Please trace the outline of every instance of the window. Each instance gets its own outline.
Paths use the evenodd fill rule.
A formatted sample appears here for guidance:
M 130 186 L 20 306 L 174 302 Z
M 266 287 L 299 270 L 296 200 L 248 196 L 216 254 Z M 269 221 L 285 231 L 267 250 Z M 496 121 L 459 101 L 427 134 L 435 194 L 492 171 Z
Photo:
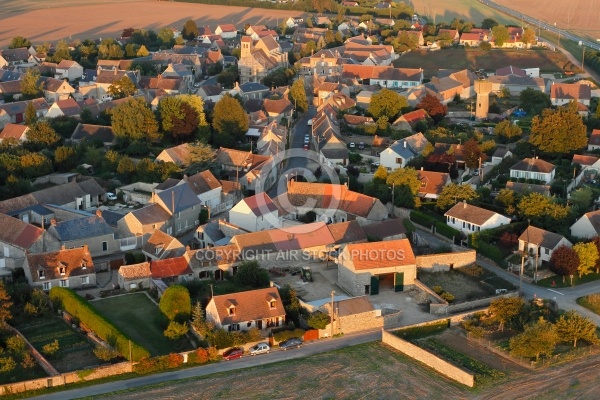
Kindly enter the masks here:
M 81 283 L 82 285 L 86 285 L 89 284 L 89 276 L 85 276 L 81 278 Z
M 66 268 L 64 267 L 59 267 L 59 274 L 64 276 L 66 272 Z
M 228 310 L 229 315 L 235 315 L 235 307 L 230 307 Z
M 163 250 L 163 246 L 157 246 L 155 249 L 155 254 L 157 255 Z
M 549 255 L 550 253 L 550 249 L 548 248 L 544 248 L 544 251 L 546 255 Z
M 64 279 L 59 281 L 59 286 L 61 287 L 65 287 L 65 288 L 69 286 L 68 284 L 68 280 L 66 279 Z
M 252 322 L 247 322 L 247 328 L 250 328 L 252 326 Z
M 197 235 L 199 240 L 204 240 L 204 233 L 202 232 L 198 232 L 198 234 Z
M 108 242 L 104 241 L 102 243 L 102 251 L 105 252 L 108 250 Z
M 38 274 L 39 279 L 45 279 L 45 271 L 41 270 L 40 271 L 39 269 Z
M 402 158 L 398 157 L 397 159 L 396 157 L 396 163 L 398 164 L 402 164 L 403 160 L 402 162 Z
M 84 260 L 82 260 L 81 264 L 81 268 L 84 269 L 88 268 L 87 267 L 87 262 Z
M 210 278 L 210 271 L 200 271 L 199 274 L 199 279 L 206 279 Z
M 180 216 L 180 212 L 177 212 L 176 218 L 178 218 L 179 220 Z
M 269 307 L 272 309 L 274 309 L 276 305 L 276 301 L 275 300 L 271 300 L 269 303 Z
M 46 291 L 51 289 L 51 283 L 49 282 L 44 282 L 43 285 L 43 290 L 47 290 Z

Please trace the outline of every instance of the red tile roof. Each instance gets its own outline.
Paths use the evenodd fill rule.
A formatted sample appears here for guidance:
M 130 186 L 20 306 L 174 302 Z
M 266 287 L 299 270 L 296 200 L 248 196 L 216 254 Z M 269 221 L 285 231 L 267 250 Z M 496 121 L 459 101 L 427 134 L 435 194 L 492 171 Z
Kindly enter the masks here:
M 181 256 L 179 257 L 172 258 L 161 260 L 155 260 L 150 263 L 150 267 L 152 274 L 152 279 L 161 279 L 165 278 L 178 277 L 178 276 L 192 274 L 192 271 L 188 264 L 188 262 L 185 257 Z
M 255 216 L 259 216 L 264 215 L 268 213 L 277 213 L 278 209 L 271 199 L 267 194 L 263 192 L 250 197 L 248 197 L 242 200 L 251 210 Z
M 566 99 L 585 100 L 589 100 L 591 97 L 591 87 L 586 84 L 578 84 L 554 83 L 551 87 L 551 99 Z
M 277 288 L 273 287 L 268 288 L 215 296 L 211 299 L 210 303 L 214 303 L 221 324 L 226 325 L 243 322 L 260 320 L 270 318 L 285 316 L 285 311 Z M 274 301 L 274 307 L 270 307 L 270 301 Z M 233 314 L 230 313 L 230 309 L 233 309 Z
M 28 265 L 31 275 L 33 282 L 41 282 L 56 279 L 67 278 L 71 276 L 81 276 L 95 273 L 91 255 L 87 246 L 70 249 L 64 249 L 54 252 L 34 254 L 27 255 Z M 38 271 L 43 271 L 44 275 L 42 280 Z M 64 268 L 64 272 L 61 274 L 60 268 Z
M 354 270 L 366 270 L 411 265 L 415 265 L 415 257 L 408 239 L 399 239 L 390 241 L 355 244 L 350 244 L 345 247 L 341 255 L 342 263 L 348 263 L 353 265 Z

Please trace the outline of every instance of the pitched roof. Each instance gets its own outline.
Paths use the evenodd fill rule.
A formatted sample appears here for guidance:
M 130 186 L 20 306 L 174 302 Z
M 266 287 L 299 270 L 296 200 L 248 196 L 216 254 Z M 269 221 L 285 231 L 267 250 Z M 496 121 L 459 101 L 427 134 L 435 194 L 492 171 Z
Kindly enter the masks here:
M 177 146 L 172 147 L 164 149 L 158 157 L 164 157 L 164 154 L 168 155 L 168 157 L 172 159 L 174 164 L 180 166 L 184 166 L 189 164 L 191 147 L 188 143 L 184 143 Z
M 510 169 L 512 170 L 533 172 L 550 173 L 556 168 L 554 165 L 541 159 L 537 158 L 526 158 L 513 165 Z
M 55 235 L 58 239 L 64 242 L 69 241 L 85 239 L 90 239 L 104 235 L 112 235 L 115 233 L 112 229 L 101 216 L 94 215 L 92 216 L 57 222 L 49 228 L 50 233 L 55 233 Z
M 497 76 L 518 75 L 516 76 L 526 77 L 527 73 L 523 69 L 512 66 L 508 66 L 496 70 L 495 75 Z
M 349 114 L 344 114 L 343 119 L 347 124 L 352 125 L 367 124 L 371 123 L 370 124 L 374 123 L 374 122 L 373 118 L 369 117 L 362 116 Z
M 472 205 L 467 203 L 463 201 L 456 204 L 449 210 L 443 215 L 448 216 L 464 221 L 472 223 L 476 225 L 482 225 L 498 213 Z
M 435 194 L 439 195 L 443 189 L 450 180 L 450 175 L 447 173 L 419 170 L 418 173 L 418 178 L 421 182 L 421 186 L 419 188 L 419 193 L 428 194 Z
M 374 308 L 367 296 L 359 296 L 361 297 L 356 297 L 345 299 L 335 301 L 336 315 L 340 317 L 347 316 L 369 312 L 374 310 Z M 331 309 L 331 305 L 328 301 L 324 306 L 328 311 Z
M 253 196 L 242 199 L 241 202 L 245 203 L 255 216 L 259 217 L 268 213 L 277 213 L 278 209 L 271 199 L 268 194 L 263 192 L 264 193 L 259 193 Z
M 356 220 L 339 223 L 331 224 L 327 225 L 328 228 L 336 244 L 341 244 L 366 241 L 368 236 L 364 230 Z M 371 226 L 370 224 L 365 227 Z M 377 223 L 372 225 L 378 225 Z
M 41 282 L 56 279 L 62 279 L 74 276 L 81 276 L 95 273 L 94 266 L 91 255 L 87 246 L 70 249 L 62 249 L 55 252 L 32 254 L 27 255 L 28 266 L 31 273 L 32 280 L 35 282 Z M 44 278 L 40 279 L 40 271 L 44 272 Z M 64 273 L 61 273 L 61 268 L 64 268 Z
M 311 224 L 307 224 L 289 227 L 284 230 L 280 229 L 274 229 L 267 231 L 272 242 L 278 251 L 282 251 L 301 250 L 335 243 L 333 236 L 325 223 L 321 222 L 316 222 Z
M 193 191 L 198 195 L 209 191 L 215 189 L 222 187 L 221 182 L 214 176 L 210 170 L 206 170 L 191 176 L 184 176 L 184 179 L 188 184 Z
M 413 126 L 418 122 L 423 120 L 427 120 L 429 117 L 428 113 L 424 110 L 422 109 L 419 109 L 412 111 L 402 115 L 396 119 L 393 124 L 395 124 L 401 121 L 405 121 L 411 125 L 412 126 Z
M 152 235 L 148 239 L 144 245 L 142 250 L 158 258 L 165 258 L 169 256 L 168 254 L 173 252 L 173 250 L 177 251 L 183 249 L 183 245 L 175 238 L 165 233 L 158 229 L 156 229 Z M 172 249 L 171 246 L 175 246 Z
M 215 296 L 211 300 L 216 307 L 219 319 L 222 325 L 226 325 L 248 321 L 252 321 L 284 316 L 285 312 L 280 295 L 276 287 L 270 287 L 268 288 Z M 275 307 L 271 308 L 269 302 L 275 300 Z M 235 308 L 233 314 L 229 313 L 231 308 Z
M 192 271 L 188 264 L 187 259 L 183 256 L 179 256 L 179 257 L 163 259 L 164 260 L 155 260 L 151 261 L 150 266 L 152 277 L 154 279 L 160 279 L 176 277 L 183 275 L 187 275 L 192 274 Z
M 119 275 L 123 277 L 125 281 L 130 280 L 148 278 L 151 276 L 150 263 L 148 262 L 138 263 L 140 264 L 125 265 L 121 266 L 118 271 Z
M 252 156 L 250 152 L 231 149 L 221 147 L 217 152 L 216 159 L 217 164 L 233 166 L 244 167 L 250 164 Z
M 291 111 L 293 107 L 292 103 L 286 98 L 285 97 L 275 100 L 269 99 L 265 99 L 263 103 L 263 107 L 266 112 L 270 114 L 280 114 Z
M 353 77 L 363 79 L 380 79 L 404 81 L 421 81 L 421 77 L 423 72 L 422 69 L 400 68 L 396 68 L 392 66 L 379 66 L 356 64 L 344 64 L 342 67 L 342 76 L 347 77 Z
M 591 100 L 591 87 L 586 84 L 579 84 L 553 83 L 551 87 L 551 98 L 556 99 L 581 100 Z
M 588 145 L 600 145 L 600 129 L 593 129 L 588 142 Z
M 415 257 L 408 239 L 398 239 L 400 240 L 355 244 L 350 244 L 346 246 L 341 254 L 343 264 L 353 265 L 354 270 L 367 270 L 400 266 L 411 265 L 415 265 Z
M 71 137 L 72 140 L 98 139 L 105 143 L 112 143 L 115 137 L 111 126 L 105 126 L 79 123 L 73 133 Z
M 202 204 L 189 185 L 185 183 L 163 191 L 157 194 L 160 199 L 168 208 L 171 213 L 175 213 L 187 210 L 193 206 Z
M 512 182 L 508 181 L 505 187 L 514 191 L 517 193 L 538 193 L 546 196 L 550 196 L 550 186 L 548 185 L 532 184 L 516 182 Z
M 528 227 L 520 236 L 517 240 L 537 245 L 538 246 L 551 249 L 554 249 L 564 237 L 561 235 L 551 232 L 547 231 L 543 229 L 532 226 L 528 226 Z
M 0 229 L 0 241 L 9 244 L 25 249 L 29 249 L 38 239 L 44 232 L 42 229 L 22 221 L 19 219 L 0 213 L 0 225 L 3 229 Z
M 8 123 L 0 133 L 0 140 L 12 138 L 18 140 L 20 140 L 26 133 L 29 129 L 29 127 L 25 125 L 16 124 Z
M 145 207 L 132 211 L 131 214 L 143 225 L 149 225 L 163 222 L 167 221 L 171 217 L 168 211 L 158 204 L 150 204 Z
M 378 238 L 382 240 L 388 237 L 404 234 L 406 234 L 406 228 L 404 227 L 403 220 L 399 219 L 392 219 L 388 220 L 370 224 L 362 227 L 362 229 L 366 235 Z
M 579 164 L 583 166 L 590 166 L 596 163 L 600 158 L 595 156 L 591 156 L 585 155 L 575 154 L 572 160 L 572 164 Z
M 222 24 L 217 27 L 220 28 L 222 32 L 237 32 L 235 25 L 231 24 Z
M 81 114 L 81 108 L 79 104 L 72 98 L 62 100 L 58 100 L 55 104 L 62 112 L 66 116 L 73 116 Z

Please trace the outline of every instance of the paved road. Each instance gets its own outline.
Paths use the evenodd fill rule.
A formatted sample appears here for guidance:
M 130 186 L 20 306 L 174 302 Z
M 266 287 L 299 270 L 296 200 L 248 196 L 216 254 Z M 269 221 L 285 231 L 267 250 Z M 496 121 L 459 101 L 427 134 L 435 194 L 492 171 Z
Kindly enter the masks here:
M 56 400 L 73 399 L 98 395 L 150 385 L 182 379 L 200 377 L 217 373 L 258 366 L 293 359 L 301 358 L 350 346 L 381 340 L 381 330 L 375 330 L 358 334 L 346 335 L 335 339 L 321 340 L 307 343 L 299 349 L 295 349 L 284 351 L 279 350 L 268 354 L 253 357 L 249 356 L 236 360 L 206 365 L 177 371 L 107 383 L 88 387 L 49 394 L 33 398 L 43 400 Z

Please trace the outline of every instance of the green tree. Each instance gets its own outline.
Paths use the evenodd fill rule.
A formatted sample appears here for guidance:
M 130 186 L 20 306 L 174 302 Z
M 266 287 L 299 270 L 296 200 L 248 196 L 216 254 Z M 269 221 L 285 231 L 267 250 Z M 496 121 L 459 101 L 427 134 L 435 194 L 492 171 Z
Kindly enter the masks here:
M 161 48 L 169 48 L 173 47 L 174 41 L 174 33 L 172 29 L 167 27 L 163 27 L 165 28 L 160 29 L 158 33 L 158 37 L 161 43 Z
M 63 60 L 70 60 L 72 59 L 70 50 L 69 46 L 67 42 L 63 40 L 60 40 L 57 44 L 51 58 L 50 57 L 51 61 L 58 64 L 59 63 Z
M 194 109 L 188 104 L 183 102 L 180 97 L 166 96 L 160 100 L 157 111 L 162 130 L 166 133 L 177 139 L 191 135 L 198 126 L 198 117 Z
M 543 111 L 541 117 L 535 116 L 532 120 L 529 142 L 545 152 L 552 153 L 568 153 L 582 148 L 587 145 L 587 140 L 586 127 L 577 111 L 577 103 L 573 100 L 572 102 L 555 110 L 547 109 Z
M 8 47 L 9 49 L 13 49 L 27 47 L 28 49 L 31 45 L 31 43 L 29 40 L 22 36 L 16 36 L 11 39 L 11 42 Z
M 24 115 L 25 124 L 29 126 L 34 125 L 37 120 L 37 112 L 33 103 L 34 102 L 28 101 L 27 104 Z
M 143 98 L 132 98 L 114 107 L 111 111 L 112 128 L 117 138 L 132 140 L 145 140 L 149 142 L 156 142 L 160 137 L 158 130 L 158 124 L 154 114 Z
M 137 50 L 136 55 L 138 57 L 145 57 L 149 55 L 149 52 L 145 45 L 141 45 L 139 49 Z
M 540 317 L 539 321 L 526 327 L 524 332 L 510 339 L 509 344 L 510 351 L 512 355 L 520 357 L 531 358 L 535 357 L 537 362 L 540 356 L 551 356 L 559 340 L 554 326 L 549 322 Z
M 517 319 L 524 309 L 525 303 L 521 297 L 510 297 L 508 298 L 499 298 L 492 301 L 489 307 L 488 312 L 492 319 L 499 324 L 499 330 L 503 331 L 506 326 L 513 327 Z
M 570 207 L 559 204 L 553 199 L 538 193 L 531 193 L 521 197 L 521 198 L 517 206 L 518 213 L 525 219 L 530 219 L 533 224 L 548 230 L 557 224 L 565 221 L 569 218 L 571 211 Z
M 476 140 L 472 138 L 465 142 L 462 150 L 465 163 L 468 168 L 476 168 L 480 165 L 480 161 L 482 161 L 485 159 L 485 155 L 481 150 L 480 146 Z
M 119 161 L 117 168 L 117 173 L 123 176 L 128 180 L 130 180 L 133 175 L 136 171 L 136 167 L 130 157 L 126 156 L 122 156 Z
M 600 236 L 595 236 L 591 241 L 596 247 L 598 251 L 599 256 L 600 254 Z M 599 273 L 600 271 L 600 256 L 595 266 L 596 272 L 597 273 Z
M 318 311 L 316 311 L 310 315 L 307 322 L 309 326 L 310 327 L 314 329 L 325 329 L 328 324 L 329 324 L 330 320 L 330 319 L 329 315 Z
M 11 306 L 12 308 L 13 303 L 10 296 L 6 290 L 4 283 L 0 281 L 0 327 L 5 327 L 8 320 L 12 319 Z
M 427 93 L 421 100 L 419 104 L 417 104 L 416 108 L 425 110 L 434 121 L 438 124 L 447 115 L 448 111 L 447 106 L 441 103 L 439 99 L 435 96 L 431 94 Z
M 296 109 L 302 112 L 306 112 L 308 109 L 308 102 L 304 85 L 304 79 L 297 79 L 292 85 L 288 94 L 288 98 L 291 103 L 295 105 Z
M 586 243 L 578 243 L 574 245 L 573 249 L 576 253 L 578 257 L 579 261 L 578 269 L 577 270 L 580 278 L 584 275 L 586 275 L 593 272 L 599 257 L 598 251 L 595 244 L 591 242 Z
M 257 261 L 245 261 L 239 265 L 238 269 L 233 278 L 234 282 L 241 288 L 261 288 L 268 287 L 270 279 L 268 273 L 265 269 L 261 268 Z
M 188 333 L 189 329 L 187 322 L 179 323 L 175 321 L 171 321 L 167 328 L 164 332 L 164 336 L 171 340 L 177 340 Z
M 580 214 L 584 214 L 589 208 L 592 204 L 594 195 L 592 189 L 588 186 L 579 188 L 571 193 L 570 197 L 570 201 L 573 205 L 580 213 Z
M 0 373 L 6 373 L 11 371 L 15 369 L 16 367 L 16 363 L 13 357 L 11 356 L 7 356 L 9 357 L 0 357 Z
M 577 252 L 573 248 L 563 245 L 561 245 L 553 251 L 549 263 L 550 270 L 558 275 L 563 277 L 563 282 L 565 281 L 565 277 L 569 276 L 571 280 L 571 286 L 573 283 L 573 275 L 577 272 L 579 265 L 579 260 Z
M 199 96 L 188 94 L 178 96 L 182 101 L 192 107 L 196 113 L 198 117 L 198 128 L 204 128 L 208 127 L 208 125 L 205 114 L 204 109 L 204 104 L 203 99 Z
M 527 88 L 520 93 L 519 98 L 519 105 L 523 110 L 532 115 L 536 115 L 540 114 L 545 109 L 551 107 L 551 101 L 549 95 L 539 90 L 531 88 Z
M 120 44 L 117 43 L 113 38 L 107 38 L 102 40 L 101 44 L 98 47 L 98 59 L 120 59 L 124 56 L 124 52 Z
M 408 107 L 408 102 L 406 98 L 398 94 L 397 92 L 384 88 L 372 96 L 371 102 L 367 111 L 376 119 L 382 116 L 387 116 L 389 120 L 395 120 L 395 117 L 400 113 L 402 109 Z
M 191 313 L 191 301 L 188 289 L 180 285 L 172 285 L 167 288 L 161 297 L 159 303 L 159 309 L 168 320 L 182 322 L 189 320 Z
M 109 87 L 107 91 L 108 94 L 115 99 L 118 99 L 131 96 L 136 93 L 136 89 L 135 85 L 127 75 L 123 75 L 121 78 L 113 82 Z
M 300 325 L 299 317 L 303 309 L 297 296 L 297 291 L 288 284 L 286 284 L 278 290 L 280 294 L 282 303 L 286 312 L 286 315 L 289 320 L 293 321 L 296 326 Z
M 505 207 L 508 214 L 514 214 L 515 210 L 515 206 L 517 201 L 516 195 L 514 191 L 510 189 L 504 188 L 499 191 L 496 197 L 496 202 Z
M 199 34 L 199 30 L 195 21 L 191 20 L 189 20 L 185 22 L 185 23 L 182 30 L 182 37 L 188 40 L 192 40 L 197 38 Z
M 44 121 L 40 121 L 29 127 L 31 128 L 29 130 L 27 133 L 27 137 L 28 141 L 34 144 L 38 145 L 42 148 L 49 147 L 53 147 L 60 142 L 61 138 L 51 126 L 48 122 Z
M 94 348 L 93 352 L 96 357 L 101 360 L 107 362 L 109 362 L 114 359 L 120 356 L 120 354 L 115 350 L 109 347 L 101 346 L 102 345 L 98 345 Z
M 48 174 L 52 172 L 52 163 L 50 159 L 41 153 L 32 152 L 20 156 L 20 162 L 23 173 L 26 178 L 32 178 L 37 177 Z
M 59 351 L 60 347 L 59 343 L 57 339 L 53 340 L 55 341 L 46 344 L 42 346 L 42 353 L 43 353 L 48 356 L 51 356 L 55 354 Z
M 215 105 L 213 112 L 213 128 L 219 136 L 224 137 L 226 142 L 237 141 L 242 141 L 245 139 L 245 135 L 249 128 L 249 121 L 247 115 L 239 102 L 233 97 L 228 94 L 220 99 Z
M 406 168 L 399 168 L 390 173 L 387 177 L 386 182 L 388 186 L 394 185 L 398 187 L 404 185 L 408 187 L 413 196 L 416 196 L 420 187 L 421 187 L 421 182 L 418 176 L 418 172 L 413 168 L 408 167 Z
M 512 123 L 512 120 L 506 119 L 497 124 L 494 129 L 494 134 L 507 138 L 505 139 L 510 139 L 516 137 L 520 137 L 522 134 L 522 129 L 517 125 Z
M 77 163 L 76 153 L 74 148 L 70 146 L 60 146 L 55 149 L 54 155 L 54 160 L 55 164 L 60 170 L 64 171 L 68 171 L 75 167 Z
M 25 99 L 31 99 L 41 97 L 43 93 L 43 84 L 40 78 L 40 74 L 38 70 L 34 68 L 29 68 L 24 75 L 21 80 L 21 92 Z
M 483 29 L 492 29 L 496 26 L 498 26 L 498 22 L 496 20 L 489 18 L 487 18 L 482 21 L 482 25 L 481 25 Z
M 498 25 L 492 28 L 492 34 L 494 41 L 495 45 L 498 47 L 502 47 L 510 38 L 509 32 L 507 27 L 503 25 Z
M 555 327 L 558 337 L 561 342 L 573 342 L 573 347 L 577 347 L 577 341 L 582 339 L 592 344 L 598 343 L 598 337 L 596 332 L 597 326 L 590 318 L 584 317 L 576 311 L 568 311 L 559 318 L 556 322 Z
M 536 36 L 535 31 L 531 28 L 528 27 L 524 29 L 524 31 L 521 40 L 525 45 L 532 45 L 536 43 Z
M 466 201 L 468 202 L 476 200 L 480 197 L 475 190 L 469 185 L 460 185 L 452 183 L 452 184 L 445 186 L 436 201 L 436 206 L 441 209 L 445 209 L 449 208 L 455 204 L 460 201 Z

